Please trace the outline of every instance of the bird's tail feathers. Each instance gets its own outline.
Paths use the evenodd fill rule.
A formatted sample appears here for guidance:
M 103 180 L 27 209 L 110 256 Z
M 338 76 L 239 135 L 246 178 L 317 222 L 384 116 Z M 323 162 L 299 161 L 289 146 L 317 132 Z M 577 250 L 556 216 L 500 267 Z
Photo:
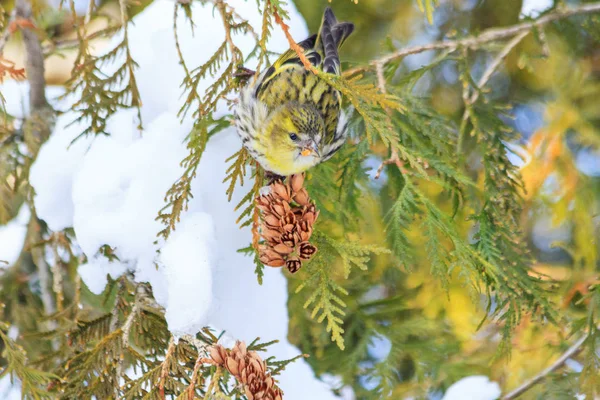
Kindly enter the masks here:
M 338 53 L 338 49 L 352 32 L 354 28 L 353 23 L 345 22 L 339 23 L 330 7 L 326 7 L 317 39 L 317 45 L 322 47 L 322 50 L 324 55 L 323 70 L 328 73 L 339 73 L 340 69 L 340 62 Z
M 339 23 L 332 28 L 332 32 L 334 40 L 338 49 L 339 49 L 354 30 L 354 24 L 349 22 L 343 22 Z

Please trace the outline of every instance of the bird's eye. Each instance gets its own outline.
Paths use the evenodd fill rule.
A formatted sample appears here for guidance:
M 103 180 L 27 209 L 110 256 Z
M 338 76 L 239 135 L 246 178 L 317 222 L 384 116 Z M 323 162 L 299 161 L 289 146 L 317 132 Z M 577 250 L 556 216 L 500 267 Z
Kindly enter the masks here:
M 289 136 L 291 140 L 296 141 L 298 140 L 298 136 L 294 133 L 289 133 Z

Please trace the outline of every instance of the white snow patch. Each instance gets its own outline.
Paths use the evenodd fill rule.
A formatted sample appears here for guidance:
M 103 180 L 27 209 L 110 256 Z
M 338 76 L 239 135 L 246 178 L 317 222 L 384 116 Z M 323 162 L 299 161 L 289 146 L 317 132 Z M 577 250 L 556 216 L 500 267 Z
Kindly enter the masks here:
M 207 316 L 211 305 L 212 293 L 212 267 L 215 263 L 215 258 L 218 248 L 216 242 L 212 217 L 206 213 L 190 213 L 187 217 L 170 237 L 161 251 L 160 261 L 165 265 L 165 273 L 168 284 L 168 303 L 166 307 L 166 318 L 171 332 L 175 335 L 194 334 L 206 325 Z
M 95 294 L 99 294 L 103 292 L 108 280 L 106 275 L 110 275 L 114 279 L 118 277 L 127 271 L 127 265 L 117 261 L 110 261 L 102 255 L 96 257 L 92 257 L 87 263 L 83 264 L 78 267 L 78 272 L 81 278 L 91 292 Z
M 12 340 L 17 340 L 17 339 L 19 336 L 19 328 L 13 325 L 11 325 L 8 330 L 7 332 L 7 336 Z
M 111 121 L 108 128 L 116 134 L 97 137 L 75 172 L 73 187 L 74 227 L 80 247 L 88 255 L 93 254 L 105 243 L 114 248 L 117 256 L 122 260 L 137 261 L 139 268 L 154 268 L 154 259 L 156 235 L 163 227 L 156 219 L 158 211 L 163 207 L 164 194 L 180 174 L 179 161 L 187 154 L 181 143 L 184 137 L 177 117 L 166 112 L 148 124 L 141 140 L 135 126 L 135 110 L 118 113 Z
M 22 205 L 16 217 L 3 226 L 0 226 L 0 268 L 12 265 L 16 262 L 22 250 L 27 232 L 27 227 L 30 217 L 30 208 L 26 205 Z
M 18 81 L 6 79 L 0 86 L 0 91 L 6 101 L 5 107 L 8 114 L 17 119 L 22 119 L 29 114 L 29 83 L 26 81 Z M 69 98 L 59 102 L 55 99 L 64 93 L 64 88 L 59 86 L 48 86 L 46 89 L 46 96 L 49 101 L 58 106 L 64 106 L 69 104 L 73 100 Z
M 21 400 L 22 396 L 21 393 L 21 387 L 20 383 L 16 377 L 13 380 L 10 375 L 10 374 L 0 377 L 0 399 L 7 400 Z
M 536 17 L 543 12 L 552 7 L 553 3 L 553 0 L 524 0 L 522 6 L 521 12 L 521 16 L 526 16 L 535 18 Z
M 461 379 L 449 387 L 442 400 L 463 400 L 467 399 L 472 400 L 497 400 L 501 394 L 500 386 L 495 382 L 491 382 L 487 376 L 470 376 Z
M 72 144 L 71 143 L 86 127 L 80 123 L 72 123 L 76 117 L 76 113 L 68 112 L 58 119 L 55 129 L 50 140 L 41 148 L 37 158 L 30 171 L 30 181 L 36 192 L 34 202 L 37 213 L 47 223 L 49 228 L 54 231 L 59 231 L 73 226 L 73 209 L 72 196 L 73 174 L 80 165 L 87 150 L 92 142 L 91 138 L 80 138 Z

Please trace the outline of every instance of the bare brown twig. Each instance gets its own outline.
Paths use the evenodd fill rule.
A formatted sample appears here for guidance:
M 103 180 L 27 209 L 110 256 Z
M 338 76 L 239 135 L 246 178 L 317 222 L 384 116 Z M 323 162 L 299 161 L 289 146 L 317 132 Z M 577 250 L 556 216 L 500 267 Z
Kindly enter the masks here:
M 518 34 L 508 42 L 496 56 L 484 72 L 477 84 L 479 90 L 474 90 L 472 94 L 468 99 L 468 103 L 471 105 L 477 101 L 481 92 L 481 88 L 487 84 L 491 77 L 507 56 L 529 33 L 529 31 L 523 31 Z M 468 118 L 468 113 L 466 110 L 463 119 Z
M 491 77 L 507 56 L 530 32 L 528 31 L 523 31 L 519 33 L 508 42 L 496 56 L 484 72 L 477 84 L 477 86 L 470 97 L 468 84 L 466 82 L 463 91 L 463 100 L 465 105 L 465 109 L 462 118 L 457 146 L 459 153 L 462 148 L 465 132 L 467 120 L 469 119 L 471 107 L 478 99 L 484 86 L 486 85 Z
M 590 334 L 586 334 L 579 339 L 564 353 L 551 365 L 532 378 L 525 382 L 517 388 L 502 397 L 502 400 L 511 400 L 517 398 L 533 386 L 547 378 L 547 376 L 562 366 L 570 358 L 578 354 L 582 350 L 582 346 L 588 338 Z
M 595 3 L 591 3 L 571 8 L 560 8 L 533 21 L 524 22 L 503 28 L 493 28 L 485 30 L 481 34 L 461 39 L 440 41 L 418 46 L 404 48 L 372 61 L 369 65 L 356 67 L 345 72 L 345 76 L 351 76 L 363 71 L 374 68 L 378 65 L 384 66 L 389 63 L 400 58 L 410 55 L 432 50 L 449 49 L 453 52 L 459 48 L 469 48 L 473 49 L 478 48 L 487 43 L 509 38 L 514 36 L 523 32 L 529 32 L 535 29 L 541 28 L 551 22 L 574 16 L 600 12 L 600 2 Z
M 387 165 L 394 164 L 402 171 L 404 171 L 404 162 L 399 158 L 397 150 L 394 148 L 392 148 L 390 158 L 387 159 L 382 162 L 379 166 L 374 177 L 374 179 L 379 179 L 384 167 Z
M 490 78 L 510 52 L 529 34 L 529 31 L 523 31 L 516 35 L 513 39 L 508 42 L 505 46 L 497 55 L 484 72 L 482 76 L 478 82 L 478 87 L 481 88 L 486 85 Z M 478 98 L 481 90 L 476 90 L 472 95 L 469 101 L 472 105 Z

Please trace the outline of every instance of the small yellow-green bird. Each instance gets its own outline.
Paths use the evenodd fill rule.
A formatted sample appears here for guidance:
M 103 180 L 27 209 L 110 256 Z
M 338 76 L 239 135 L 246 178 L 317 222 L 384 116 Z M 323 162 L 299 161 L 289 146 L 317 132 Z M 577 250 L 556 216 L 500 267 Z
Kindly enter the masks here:
M 266 171 L 274 175 L 285 176 L 302 172 L 330 158 L 343 144 L 347 135 L 347 118 L 342 111 L 341 94 L 326 82 L 305 68 L 295 51 L 290 48 L 269 68 L 263 72 L 252 82 L 242 90 L 235 112 L 235 124 L 244 146 Z M 327 7 L 318 33 L 297 44 L 303 48 L 305 57 L 317 68 L 327 73 L 340 75 L 341 71 L 338 50 L 354 29 L 354 24 L 346 22 L 338 22 L 331 9 Z

